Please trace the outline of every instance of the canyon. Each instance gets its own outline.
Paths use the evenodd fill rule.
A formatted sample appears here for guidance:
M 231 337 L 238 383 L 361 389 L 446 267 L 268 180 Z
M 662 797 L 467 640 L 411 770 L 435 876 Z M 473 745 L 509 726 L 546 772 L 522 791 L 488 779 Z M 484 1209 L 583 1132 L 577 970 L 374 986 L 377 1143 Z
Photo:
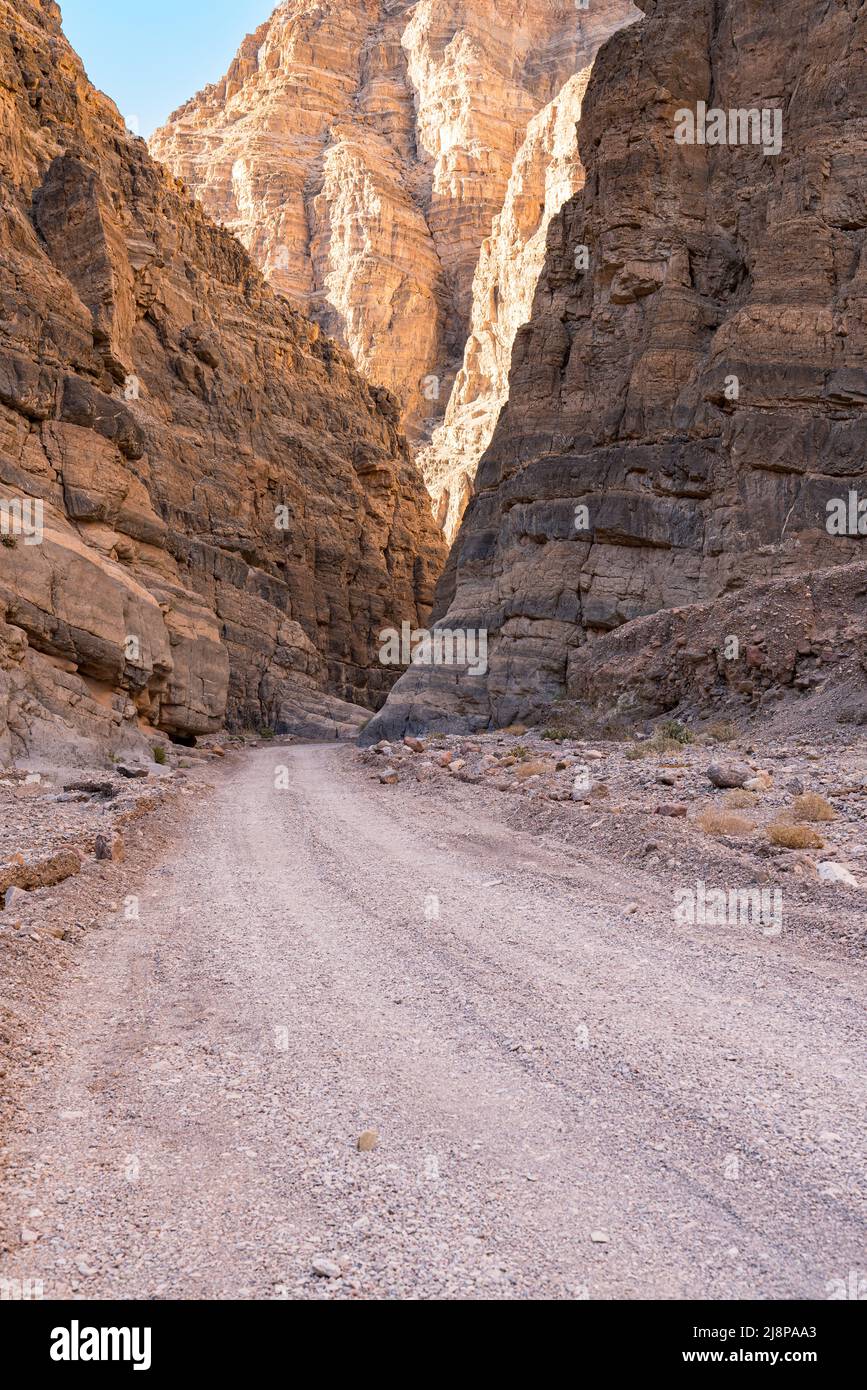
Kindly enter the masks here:
M 476 468 L 507 394 L 508 365 L 515 331 L 528 316 L 549 220 L 583 179 L 574 134 L 590 64 L 604 39 L 639 15 L 630 0 L 596 0 L 585 8 L 570 0 L 347 0 L 286 0 L 241 46 L 225 77 L 188 101 L 151 137 L 150 148 L 193 192 L 209 215 L 236 234 L 277 290 L 349 348 L 366 378 L 393 391 L 446 538 L 452 540 L 472 489 Z
M 400 428 L 398 406 L 386 390 L 363 381 L 348 354 L 271 290 L 236 239 L 216 226 L 127 130 L 112 100 L 95 91 L 62 32 L 60 10 L 49 0 L 0 3 L 0 197 L 0 501 L 8 520 L 25 504 L 40 509 L 41 544 L 5 523 L 0 552 L 0 760 L 103 761 L 232 725 L 326 736 L 355 733 L 395 678 L 377 659 L 377 634 L 384 624 L 425 620 L 446 551 Z
M 674 0 L 643 0 L 646 18 L 617 32 L 599 52 L 583 103 L 578 143 L 587 181 L 552 220 L 530 319 L 516 334 L 507 401 L 478 471 L 475 489 L 438 590 L 435 616 L 449 628 L 487 629 L 491 659 L 484 677 L 449 667 L 412 667 L 401 679 L 364 739 L 436 727 L 468 730 L 533 720 L 563 698 L 583 699 L 607 714 L 651 717 L 684 703 L 697 715 L 733 694 L 747 712 L 790 694 L 832 692 L 862 722 L 867 648 L 864 609 L 867 575 L 859 534 L 834 534 L 827 518 L 852 491 L 867 496 L 867 206 L 861 177 L 867 12 L 860 4 L 697 3 L 686 10 Z M 707 100 L 724 109 L 782 111 L 782 150 L 777 156 L 758 145 L 678 143 L 678 113 Z M 724 656 L 728 636 L 737 639 L 738 658 Z

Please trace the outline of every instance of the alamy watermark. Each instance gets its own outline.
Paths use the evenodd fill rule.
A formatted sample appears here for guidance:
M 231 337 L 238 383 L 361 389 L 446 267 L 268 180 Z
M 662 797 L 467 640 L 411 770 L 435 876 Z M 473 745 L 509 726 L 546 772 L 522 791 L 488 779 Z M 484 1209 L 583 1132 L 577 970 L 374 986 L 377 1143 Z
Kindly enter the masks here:
M 442 628 L 413 630 L 410 622 L 403 622 L 399 633 L 396 628 L 385 628 L 379 634 L 379 661 L 384 665 L 466 666 L 470 675 L 484 675 L 487 670 L 487 644 L 488 634 L 486 629 L 456 629 Z
M 24 498 L 0 499 L 0 537 L 23 538 L 25 545 L 36 545 L 42 543 L 44 536 L 44 504 L 42 500 L 29 497 Z
M 826 504 L 826 529 L 831 536 L 867 536 L 867 499 L 861 499 L 857 491 L 850 489 L 846 498 L 832 498 Z
M 678 925 L 698 925 L 760 928 L 764 936 L 780 936 L 783 926 L 782 890 L 755 887 L 719 889 L 709 888 L 700 880 L 693 886 L 675 889 L 676 902 L 671 914 Z
M 708 108 L 704 101 L 699 101 L 695 108 L 682 108 L 675 112 L 674 140 L 677 144 L 761 146 L 766 156 L 780 155 L 783 139 L 783 114 L 779 108 L 737 108 L 726 110 L 719 108 Z

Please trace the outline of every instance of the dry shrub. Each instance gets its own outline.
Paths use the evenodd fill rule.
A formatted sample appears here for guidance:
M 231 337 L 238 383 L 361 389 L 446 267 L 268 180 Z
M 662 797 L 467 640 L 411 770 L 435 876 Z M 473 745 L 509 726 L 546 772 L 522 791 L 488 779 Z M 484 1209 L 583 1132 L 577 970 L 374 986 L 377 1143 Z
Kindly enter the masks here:
M 519 779 L 526 779 L 536 775 L 540 775 L 550 770 L 550 765 L 541 761 L 527 761 L 521 763 L 516 767 L 515 774 Z
M 749 835 L 755 830 L 755 824 L 743 817 L 728 811 L 714 807 L 707 807 L 698 818 L 698 825 L 707 835 L 721 835 L 737 837 Z
M 748 809 L 755 806 L 757 799 L 755 793 L 742 788 L 736 788 L 727 792 L 724 798 L 724 803 L 727 809 L 732 810 L 739 810 Z
M 823 822 L 831 821 L 837 819 L 837 813 L 826 799 L 817 793 L 808 792 L 795 798 L 792 808 L 792 815 L 796 821 Z
M 720 721 L 709 724 L 706 732 L 710 738 L 717 742 L 730 742 L 738 736 L 738 730 L 736 726 L 730 722 Z
M 772 844 L 789 849 L 823 848 L 824 842 L 821 836 L 815 831 L 804 825 L 798 825 L 783 821 L 778 821 L 769 826 L 767 832 L 768 838 Z

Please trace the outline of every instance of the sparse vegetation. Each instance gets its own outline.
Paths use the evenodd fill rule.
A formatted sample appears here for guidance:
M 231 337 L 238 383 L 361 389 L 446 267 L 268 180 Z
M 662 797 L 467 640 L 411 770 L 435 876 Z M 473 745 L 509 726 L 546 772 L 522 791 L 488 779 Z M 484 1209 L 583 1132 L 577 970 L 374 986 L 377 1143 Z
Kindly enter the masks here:
M 727 743 L 732 741 L 738 736 L 738 731 L 736 727 L 733 723 L 725 721 L 716 721 L 709 725 L 705 733 L 715 742 Z
M 755 823 L 733 812 L 714 807 L 707 807 L 698 818 L 698 824 L 705 834 L 717 836 L 743 837 L 752 833 L 755 829 Z
M 275 731 L 270 728 L 264 728 L 260 730 L 260 737 L 263 739 L 270 740 L 275 737 Z
M 543 761 L 522 761 L 516 770 L 516 776 L 522 779 L 526 779 L 533 776 L 542 774 L 549 770 L 550 764 Z
M 741 810 L 753 808 L 756 804 L 758 799 L 755 793 L 742 788 L 736 788 L 728 791 L 723 799 L 725 807 L 729 810 Z
M 11 549 L 16 547 L 17 543 L 17 538 L 9 534 L 3 534 L 0 538 L 4 546 Z
M 694 734 L 690 729 L 679 721 L 671 719 L 663 722 L 658 728 L 654 737 L 658 736 L 663 739 L 682 745 L 692 743 L 694 739 Z
M 827 800 L 822 796 L 816 793 L 808 792 L 796 797 L 792 806 L 792 816 L 795 821 L 820 822 L 825 822 L 837 819 L 837 813 Z
M 160 765 L 165 765 L 167 761 L 167 756 L 165 746 L 159 745 L 154 748 L 153 753 L 154 762 Z
M 778 821 L 769 826 L 767 830 L 768 839 L 772 844 L 789 849 L 823 848 L 824 842 L 818 832 L 805 825 L 799 825 L 784 821 Z

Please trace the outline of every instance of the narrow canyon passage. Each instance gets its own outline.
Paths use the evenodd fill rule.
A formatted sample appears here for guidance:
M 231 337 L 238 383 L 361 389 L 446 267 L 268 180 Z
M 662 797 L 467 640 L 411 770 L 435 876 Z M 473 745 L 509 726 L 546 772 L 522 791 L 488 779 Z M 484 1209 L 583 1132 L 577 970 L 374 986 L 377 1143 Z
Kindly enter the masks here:
M 474 789 L 457 784 L 430 797 L 416 786 L 382 787 L 340 746 L 273 746 L 220 770 L 215 796 L 197 807 L 142 889 L 138 921 L 118 916 L 88 936 L 58 1011 L 44 1026 L 57 1058 L 27 1097 L 29 1117 L 6 1158 L 4 1206 L 12 1237 L 3 1275 L 43 1280 L 46 1297 L 137 1298 L 327 1297 L 818 1298 L 863 1261 L 857 1158 L 865 1098 L 859 991 L 833 959 L 812 957 L 795 941 L 674 925 L 654 876 L 605 861 L 589 842 L 566 849 L 511 829 L 479 809 Z M 376 1148 L 358 1151 L 362 1132 L 377 1132 Z

